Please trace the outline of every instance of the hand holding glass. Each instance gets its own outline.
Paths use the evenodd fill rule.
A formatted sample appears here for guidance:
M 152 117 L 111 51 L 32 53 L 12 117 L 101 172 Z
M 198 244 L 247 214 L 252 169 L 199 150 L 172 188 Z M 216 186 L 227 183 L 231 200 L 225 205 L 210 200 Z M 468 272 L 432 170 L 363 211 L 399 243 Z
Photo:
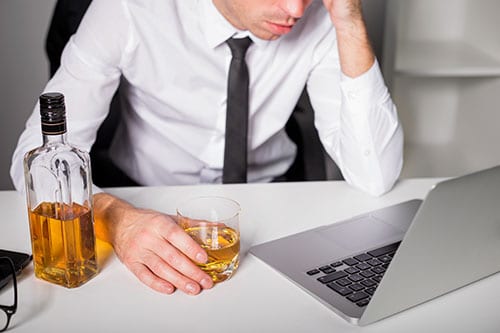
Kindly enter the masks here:
M 230 278 L 236 270 L 239 264 L 240 239 L 239 228 L 239 221 L 240 207 L 238 203 L 228 198 L 211 196 L 193 198 L 179 206 L 177 210 L 178 224 L 208 253 L 208 261 L 205 263 L 196 263 L 200 268 L 212 277 L 212 280 L 216 283 L 224 281 Z

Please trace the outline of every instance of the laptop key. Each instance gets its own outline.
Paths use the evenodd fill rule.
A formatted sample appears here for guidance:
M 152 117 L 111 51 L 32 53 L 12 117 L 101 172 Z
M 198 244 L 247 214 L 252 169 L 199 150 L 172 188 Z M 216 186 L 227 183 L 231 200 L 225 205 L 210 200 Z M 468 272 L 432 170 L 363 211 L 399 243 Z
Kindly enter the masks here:
M 347 278 L 354 282 L 358 282 L 362 280 L 364 280 L 364 278 L 358 274 L 355 274 L 351 275 Z
M 335 268 L 336 267 L 342 266 L 344 264 L 340 261 L 336 262 L 335 262 L 330 265 L 331 266 Z
M 355 291 L 359 291 L 364 289 L 364 286 L 361 285 L 357 283 L 350 285 L 349 288 Z
M 362 307 L 368 305 L 368 304 L 370 300 L 369 298 L 366 298 L 356 303 L 359 307 Z
M 365 253 L 361 254 L 353 257 L 357 260 L 363 262 L 361 261 L 366 261 L 372 258 L 371 256 Z
M 352 281 L 346 278 L 343 278 L 338 280 L 335 282 L 341 286 L 346 286 L 353 283 L 352 282 Z
M 370 295 L 373 295 L 376 289 L 375 287 L 371 287 L 373 288 L 369 288 L 364 291 Z
M 377 259 L 383 262 L 384 263 L 390 263 L 392 259 L 392 257 L 388 255 L 384 255 L 377 258 Z
M 348 258 L 344 260 L 343 259 L 343 263 L 345 263 L 347 265 L 351 266 L 355 265 L 359 263 L 358 260 L 357 260 L 353 258 Z
M 354 292 L 350 289 L 346 287 L 340 286 L 334 282 L 330 283 L 328 283 L 327 286 L 333 290 L 338 293 L 342 296 L 346 296 Z
M 320 270 L 325 274 L 329 274 L 332 273 L 336 271 L 336 269 L 330 267 L 328 268 Z
M 329 283 L 338 279 L 346 277 L 348 274 L 343 271 L 338 271 L 321 277 L 317 279 L 319 281 L 324 284 Z
M 350 274 L 354 274 L 359 272 L 359 269 L 356 268 L 352 266 L 344 270 L 345 272 Z
M 377 266 L 382 264 L 382 262 L 374 258 L 366 262 L 368 264 L 372 266 Z
M 311 276 L 317 274 L 321 272 L 317 269 L 312 269 L 314 270 L 311 270 L 307 272 L 306 273 Z
M 370 296 L 366 293 L 362 291 L 358 292 L 357 292 L 347 297 L 347 299 L 351 301 L 352 302 L 356 303 L 361 300 L 369 297 Z
M 375 273 L 371 271 L 367 270 L 368 271 L 364 271 L 359 274 L 366 278 L 369 278 L 375 275 Z
M 355 266 L 355 267 L 361 270 L 365 270 L 371 268 L 372 266 L 366 263 L 361 263 Z
M 390 254 L 395 252 L 399 246 L 400 242 L 397 242 L 392 244 L 373 250 L 368 252 L 368 254 L 374 257 L 378 257 L 383 255 Z
M 371 287 L 377 285 L 377 283 L 370 279 L 366 279 L 368 280 L 361 281 L 360 283 L 367 287 Z
M 373 268 L 372 267 L 371 271 L 377 274 L 381 274 L 385 273 L 386 269 L 384 267 L 380 266 L 377 266 Z

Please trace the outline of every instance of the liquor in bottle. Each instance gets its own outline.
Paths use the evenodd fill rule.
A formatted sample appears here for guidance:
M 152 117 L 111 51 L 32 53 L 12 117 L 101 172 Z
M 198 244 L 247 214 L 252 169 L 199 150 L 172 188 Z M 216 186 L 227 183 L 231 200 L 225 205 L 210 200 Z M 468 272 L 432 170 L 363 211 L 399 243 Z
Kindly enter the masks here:
M 69 288 L 79 287 L 96 275 L 98 271 L 96 256 L 92 198 L 92 189 L 90 159 L 88 153 L 72 146 L 66 139 L 66 116 L 64 95 L 58 93 L 45 93 L 39 97 L 40 103 L 41 124 L 43 145 L 25 154 L 24 163 L 26 191 L 35 274 L 38 278 Z

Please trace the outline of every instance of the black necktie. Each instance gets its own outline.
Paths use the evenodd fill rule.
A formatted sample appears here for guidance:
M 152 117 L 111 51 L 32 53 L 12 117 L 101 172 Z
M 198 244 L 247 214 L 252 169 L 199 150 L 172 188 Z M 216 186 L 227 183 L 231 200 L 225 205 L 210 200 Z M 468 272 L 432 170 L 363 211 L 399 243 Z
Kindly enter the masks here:
M 226 125 L 225 144 L 223 174 L 223 183 L 246 183 L 247 179 L 247 143 L 248 121 L 248 90 L 249 80 L 248 69 L 245 62 L 245 53 L 252 42 L 250 38 L 246 37 L 241 39 L 235 39 L 231 38 L 227 41 L 232 53 L 232 58 L 229 71 L 228 80 L 227 110 L 226 117 Z

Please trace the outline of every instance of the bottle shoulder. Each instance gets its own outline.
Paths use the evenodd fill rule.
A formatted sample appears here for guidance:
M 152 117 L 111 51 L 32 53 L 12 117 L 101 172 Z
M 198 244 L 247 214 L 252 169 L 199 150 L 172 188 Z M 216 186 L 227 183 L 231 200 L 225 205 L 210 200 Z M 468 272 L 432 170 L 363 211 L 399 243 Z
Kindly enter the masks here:
M 64 160 L 72 164 L 78 163 L 89 164 L 90 160 L 89 154 L 85 151 L 66 143 L 52 143 L 50 144 L 43 145 L 32 150 L 27 153 L 24 158 L 27 163 L 31 164 L 35 162 L 42 163 L 45 161 L 51 161 L 56 159 L 60 160 Z

